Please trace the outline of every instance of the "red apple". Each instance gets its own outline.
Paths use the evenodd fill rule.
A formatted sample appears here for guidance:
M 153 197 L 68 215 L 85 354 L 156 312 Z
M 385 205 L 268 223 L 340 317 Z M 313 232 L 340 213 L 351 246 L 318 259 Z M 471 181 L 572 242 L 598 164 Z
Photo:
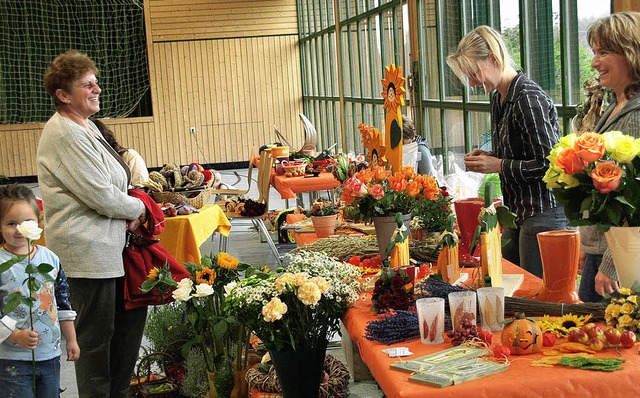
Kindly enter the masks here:
M 617 346 L 620 342 L 621 333 L 618 329 L 611 327 L 610 327 L 605 330 L 604 335 L 608 343 L 612 346 Z
M 604 348 L 604 344 L 601 340 L 596 337 L 592 338 L 590 338 L 588 342 L 589 342 L 589 348 L 590 348 L 594 351 L 598 352 L 602 350 Z
M 593 338 L 598 337 L 598 336 L 603 334 L 603 333 L 602 329 L 598 326 L 597 325 L 587 330 L 586 332 L 589 337 L 589 338 Z
M 579 329 L 575 328 L 570 331 L 568 337 L 568 341 L 573 342 L 578 342 L 583 344 L 587 344 L 589 339 L 588 335 L 583 331 Z
M 595 323 L 591 322 L 588 323 L 583 325 L 581 329 L 583 331 L 588 334 L 589 330 L 596 327 L 597 326 Z
M 636 341 L 636 336 L 634 332 L 627 330 L 621 332 L 620 340 L 620 344 L 625 348 L 629 348 L 633 347 Z

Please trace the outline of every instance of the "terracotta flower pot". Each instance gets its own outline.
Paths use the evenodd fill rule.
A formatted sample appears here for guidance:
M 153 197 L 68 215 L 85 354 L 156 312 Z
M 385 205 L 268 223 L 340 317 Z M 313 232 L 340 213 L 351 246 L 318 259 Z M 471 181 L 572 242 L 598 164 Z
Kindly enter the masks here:
M 337 221 L 337 214 L 332 215 L 324 216 L 311 216 L 311 218 L 316 234 L 320 238 L 325 238 L 334 235 Z
M 532 298 L 539 301 L 570 303 L 579 303 L 580 301 L 576 289 L 576 278 L 578 266 L 580 250 L 580 238 L 578 230 L 557 230 L 553 231 L 542 232 L 537 234 L 543 269 L 543 285 Z

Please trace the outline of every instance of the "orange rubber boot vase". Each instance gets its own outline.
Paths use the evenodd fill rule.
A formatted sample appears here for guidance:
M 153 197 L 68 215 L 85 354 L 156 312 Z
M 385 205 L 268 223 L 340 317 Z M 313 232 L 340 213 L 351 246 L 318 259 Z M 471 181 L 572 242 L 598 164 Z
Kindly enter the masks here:
M 580 248 L 580 239 L 579 232 L 575 230 L 558 230 L 539 233 L 537 234 L 543 269 L 543 285 L 531 299 L 540 301 L 566 303 L 581 303 L 576 290 L 576 280 L 579 260 Z

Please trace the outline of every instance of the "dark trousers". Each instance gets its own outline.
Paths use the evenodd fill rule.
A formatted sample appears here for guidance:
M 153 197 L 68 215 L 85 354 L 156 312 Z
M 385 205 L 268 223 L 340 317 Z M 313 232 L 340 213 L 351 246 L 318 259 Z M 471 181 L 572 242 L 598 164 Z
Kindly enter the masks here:
M 122 279 L 100 279 L 68 278 L 72 305 L 77 314 L 75 325 L 78 343 L 81 351 L 80 356 L 75 365 L 79 396 L 83 398 L 127 398 L 129 386 L 137 359 L 146 320 L 147 307 L 131 310 L 124 310 L 122 288 Z
M 595 278 L 602 260 L 602 255 L 587 254 L 583 269 L 578 292 L 580 300 L 587 302 L 600 302 L 605 299 L 595 291 Z

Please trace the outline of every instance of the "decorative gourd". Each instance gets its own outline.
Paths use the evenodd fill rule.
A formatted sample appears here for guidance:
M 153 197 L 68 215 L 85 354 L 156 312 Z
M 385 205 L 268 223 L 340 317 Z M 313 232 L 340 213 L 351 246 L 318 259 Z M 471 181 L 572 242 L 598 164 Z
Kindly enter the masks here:
M 501 339 L 503 345 L 510 348 L 512 354 L 517 355 L 524 355 L 538 352 L 542 348 L 543 342 L 543 336 L 540 328 L 533 320 L 526 318 L 523 312 L 518 312 L 514 314 L 514 319 L 509 323 L 505 325 L 502 332 Z

